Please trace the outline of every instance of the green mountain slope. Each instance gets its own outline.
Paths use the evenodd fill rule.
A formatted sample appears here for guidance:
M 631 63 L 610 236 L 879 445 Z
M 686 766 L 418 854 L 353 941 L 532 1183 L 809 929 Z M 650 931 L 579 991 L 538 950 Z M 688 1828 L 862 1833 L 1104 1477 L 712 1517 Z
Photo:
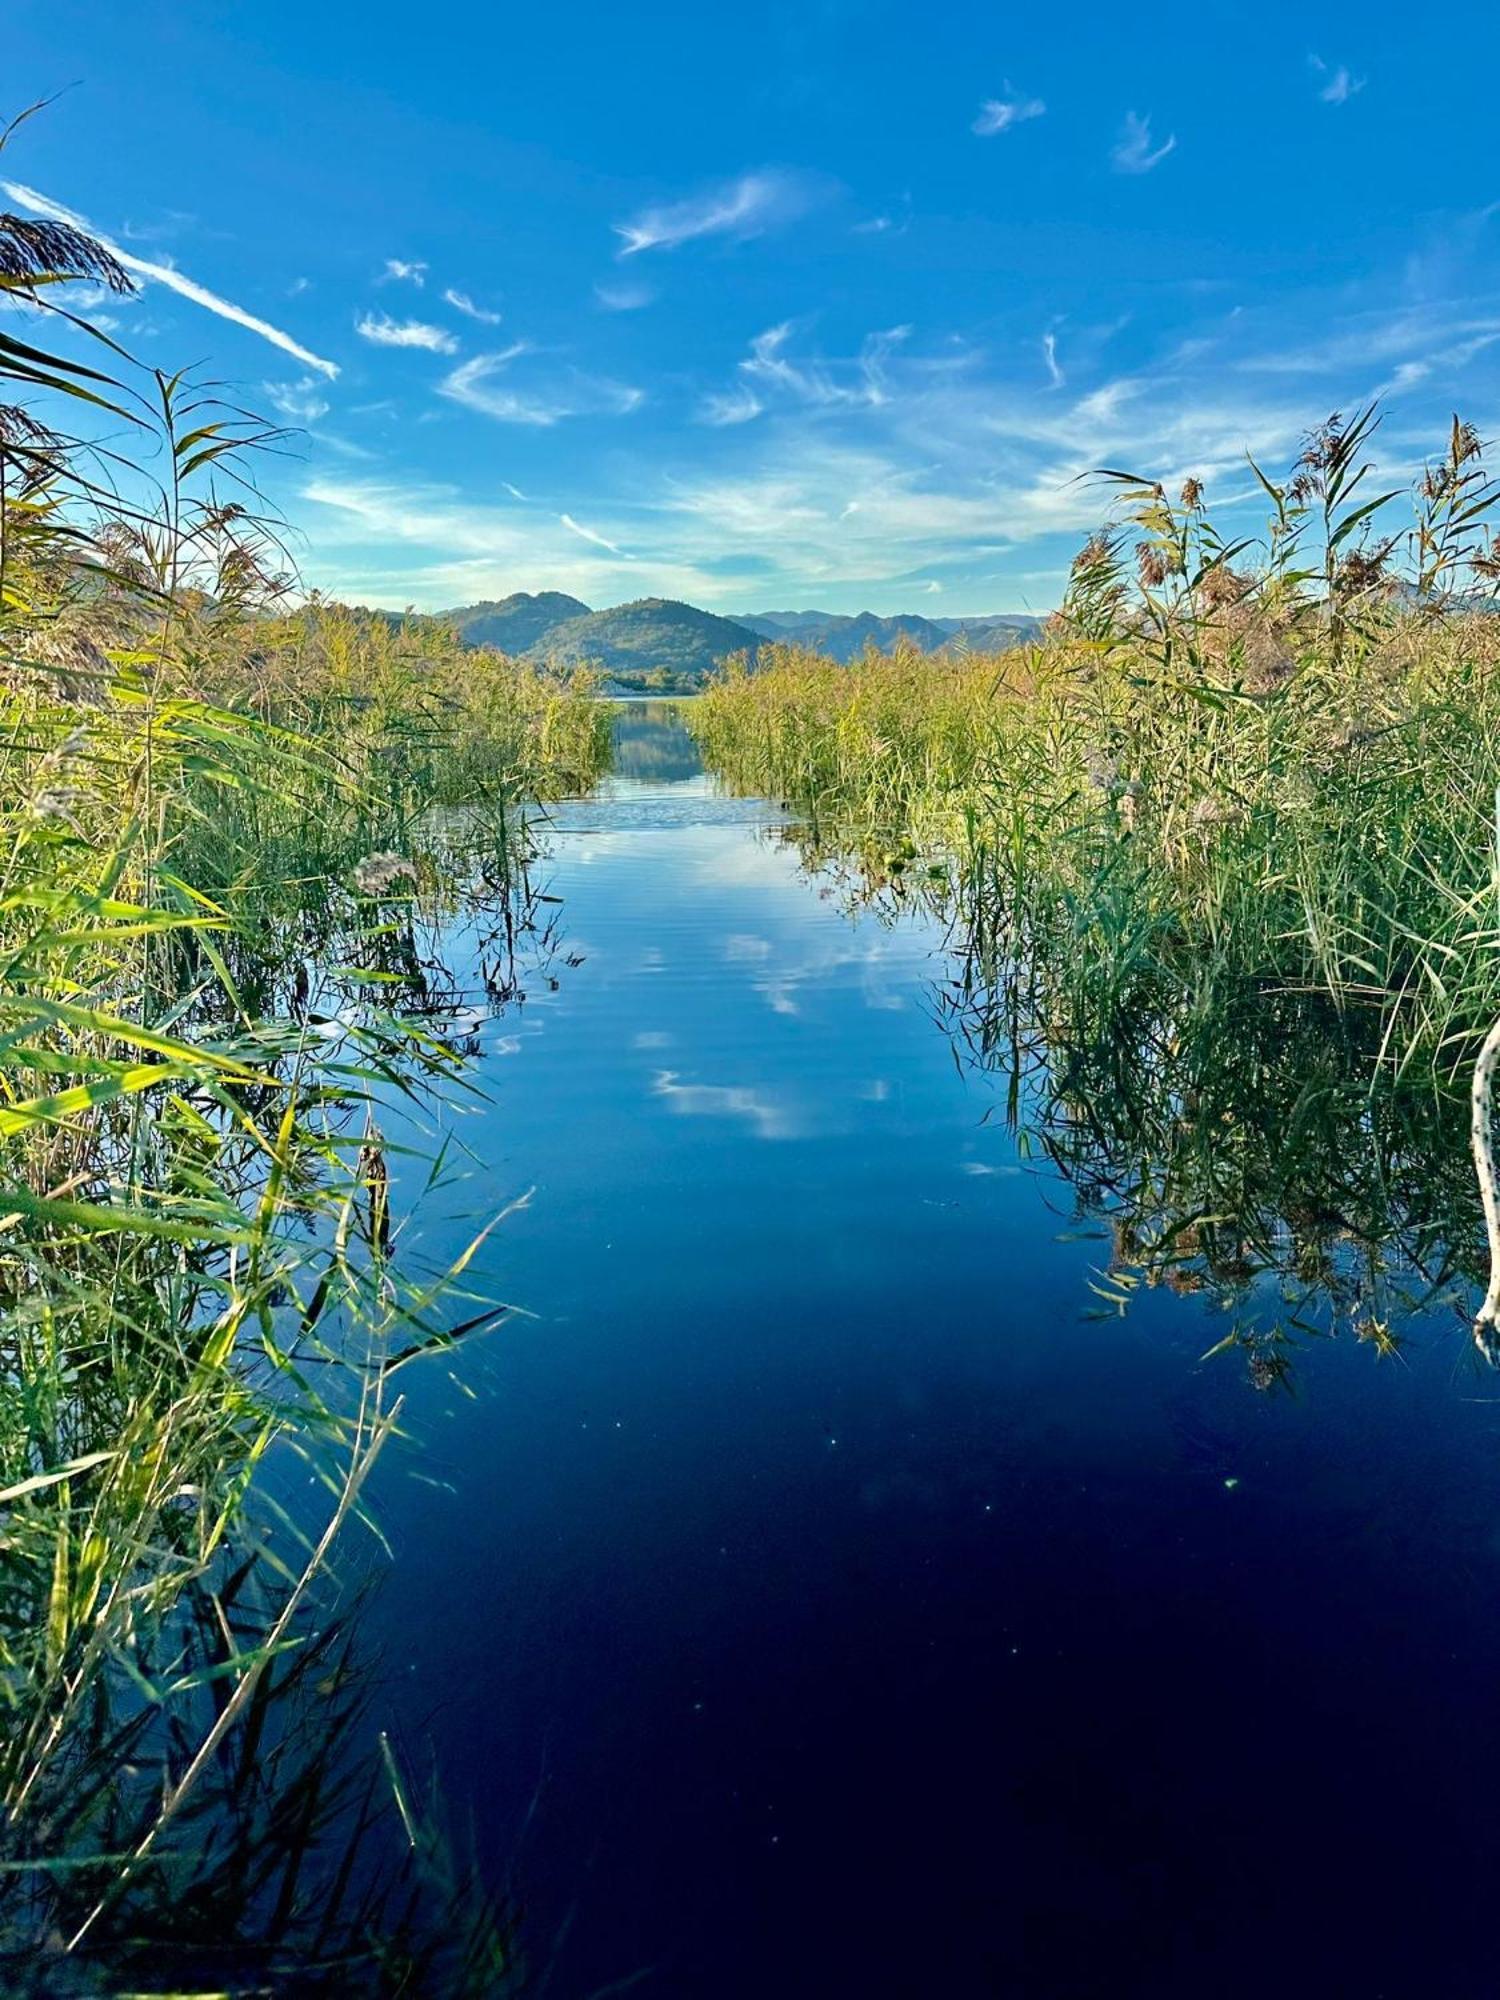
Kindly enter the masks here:
M 567 665 L 594 664 L 624 684 L 646 681 L 649 676 L 674 685 L 698 683 L 732 653 L 758 650 L 759 635 L 742 625 L 680 602 L 651 598 L 579 616 L 559 623 L 530 649 L 532 656 Z
M 439 614 L 440 621 L 455 627 L 466 645 L 489 646 L 511 655 L 525 654 L 546 640 L 547 635 L 562 623 L 590 615 L 590 608 L 582 601 L 563 593 L 550 591 L 537 593 L 516 592 L 499 601 L 484 601 Z
M 887 653 L 902 639 L 927 653 L 957 642 L 985 648 L 1002 648 L 1035 636 L 1043 621 L 1020 614 L 1004 614 L 985 617 L 931 619 L 915 613 L 882 617 L 866 612 L 852 616 L 806 611 L 743 614 L 740 621 L 767 639 L 795 643 L 846 664 L 859 656 L 870 644 Z
M 753 657 L 763 641 L 792 641 L 846 664 L 872 646 L 887 652 L 901 640 L 927 653 L 958 643 L 988 649 L 1019 643 L 1036 635 L 1043 621 L 1020 614 L 932 619 L 915 613 L 881 617 L 867 612 L 852 616 L 812 611 L 748 614 L 732 620 L 679 601 L 649 598 L 593 612 L 579 600 L 560 592 L 514 593 L 504 599 L 480 602 L 438 615 L 456 629 L 467 646 L 490 646 L 514 656 L 563 665 L 594 665 L 623 688 L 693 689 L 731 654 L 746 652 Z

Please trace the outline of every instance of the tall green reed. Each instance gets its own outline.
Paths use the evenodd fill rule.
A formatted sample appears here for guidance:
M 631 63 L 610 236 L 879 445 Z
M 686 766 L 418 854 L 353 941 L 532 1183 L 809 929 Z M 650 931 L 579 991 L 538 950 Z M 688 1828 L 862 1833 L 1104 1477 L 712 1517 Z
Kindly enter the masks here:
M 185 377 L 141 370 L 65 302 L 71 281 L 130 285 L 108 253 L 75 230 L 0 213 L 0 284 L 21 316 L 0 332 L 0 1036 L 0 1948 L 13 1966 L 46 1949 L 52 1982 L 112 1978 L 182 1897 L 226 1913 L 255 1843 L 244 1831 L 227 1877 L 204 1841 L 229 1760 L 255 1757 L 271 1692 L 319 1637 L 334 1540 L 361 1512 L 368 1473 L 399 1415 L 392 1371 L 426 1347 L 492 1323 L 497 1308 L 464 1292 L 476 1240 L 447 1272 L 407 1272 L 379 1114 L 386 1098 L 448 1087 L 462 1074 L 414 928 L 436 901 L 482 903 L 511 949 L 526 896 L 524 801 L 584 783 L 604 756 L 603 719 L 587 688 L 461 652 L 452 634 L 313 601 L 292 609 L 279 532 L 253 480 L 267 428 Z M 362 1989 L 402 1990 L 401 1958 L 417 1937 L 403 1881 L 394 1907 L 361 1904 Z M 324 1497 L 321 1521 L 280 1510 L 274 1470 L 300 1453 Z M 494 1991 L 509 1941 L 482 1922 L 472 1990 Z M 239 1922 L 286 1924 L 287 1898 L 241 1895 Z M 350 1940 L 331 1923 L 319 1948 L 338 1957 Z

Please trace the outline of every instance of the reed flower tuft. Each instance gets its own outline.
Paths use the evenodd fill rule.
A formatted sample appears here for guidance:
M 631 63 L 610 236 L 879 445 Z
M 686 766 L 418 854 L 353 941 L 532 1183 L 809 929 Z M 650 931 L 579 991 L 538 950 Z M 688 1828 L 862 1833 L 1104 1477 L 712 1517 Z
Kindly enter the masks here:
M 363 857 L 353 868 L 354 885 L 360 894 L 371 897 L 387 896 L 399 883 L 406 882 L 415 887 L 418 880 L 418 870 L 411 860 L 392 851 L 378 851 Z

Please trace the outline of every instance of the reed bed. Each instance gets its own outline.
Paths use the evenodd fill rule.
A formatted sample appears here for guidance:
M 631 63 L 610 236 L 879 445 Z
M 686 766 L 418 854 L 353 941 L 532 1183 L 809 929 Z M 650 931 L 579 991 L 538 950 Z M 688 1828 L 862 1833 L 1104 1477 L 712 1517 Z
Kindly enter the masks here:
M 1298 1339 L 1341 1323 L 1386 1355 L 1409 1313 L 1441 1302 L 1461 1318 L 1483 1263 L 1463 1084 L 1500 1000 L 1494 807 L 1500 772 L 1500 624 L 1490 607 L 1498 552 L 1487 522 L 1496 497 L 1476 435 L 1456 420 L 1445 452 L 1417 481 L 1410 532 L 1390 530 L 1397 495 L 1369 490 L 1374 411 L 1322 425 L 1281 483 L 1258 472 L 1272 515 L 1258 546 L 1220 535 L 1193 480 L 1173 499 L 1156 483 L 1110 473 L 1125 513 L 1079 552 L 1067 598 L 1039 644 L 997 654 L 870 654 L 846 668 L 786 646 L 730 668 L 688 715 L 708 761 L 742 789 L 781 796 L 800 813 L 809 860 L 837 863 L 853 897 L 928 902 L 952 924 L 956 973 L 938 989 L 938 1008 L 966 1059 L 1005 1076 L 1007 1114 L 1021 1141 L 1045 1154 L 1114 1239 L 1099 1285 L 1101 1309 L 1121 1309 L 1142 1282 L 1208 1293 L 1259 1389 L 1286 1385 Z
M 1336 1006 L 1374 1014 L 1378 1061 L 1453 1076 L 1500 1005 L 1493 820 L 1500 765 L 1500 621 L 1478 606 L 1493 560 L 1480 523 L 1494 496 L 1472 435 L 1456 424 L 1449 457 L 1423 477 L 1411 572 L 1400 571 L 1392 537 L 1376 543 L 1353 457 L 1370 435 L 1370 417 L 1316 433 L 1279 497 L 1259 569 L 1213 531 L 1192 481 L 1179 504 L 1141 481 L 1127 487 L 1138 541 L 1133 568 L 1119 532 L 1094 537 L 1075 564 L 1073 590 L 1042 644 L 995 655 L 871 655 L 845 669 L 790 648 L 771 648 L 758 671 L 734 668 L 694 705 L 691 721 L 709 760 L 743 786 L 787 797 L 820 826 L 848 828 L 896 873 L 923 856 L 990 882 L 994 901 L 1020 933 L 1065 932 L 1077 950 L 1124 968 L 1152 962 L 1168 973 L 1213 963 L 1266 986 L 1325 994 Z M 1435 567 L 1432 495 L 1457 489 L 1472 513 Z M 1305 486 L 1334 455 L 1347 469 L 1326 520 Z
M 0 288 L 17 312 L 0 332 L 0 1962 L 8 1990 L 157 1990 L 203 1979 L 331 1991 L 499 1991 L 515 1965 L 510 1929 L 461 1869 L 415 1875 L 440 1853 L 388 1752 L 373 1785 L 350 1784 L 355 1702 L 329 1562 L 400 1408 L 390 1377 L 412 1355 L 493 1322 L 494 1303 L 466 1297 L 463 1270 L 407 1271 L 380 1122 L 382 1103 L 462 1081 L 422 925 L 460 902 L 487 917 L 497 939 L 492 998 L 505 997 L 504 955 L 530 921 L 525 806 L 587 783 L 607 754 L 604 718 L 587 685 L 470 654 L 432 625 L 293 599 L 276 526 L 256 496 L 253 458 L 273 434 L 186 379 L 139 369 L 65 304 L 72 283 L 129 286 L 107 252 L 74 230 L 0 214 Z M 301 1454 L 324 1498 L 311 1519 L 279 1508 L 289 1454 Z M 385 1877 L 364 1836 L 381 1816 L 396 1818 L 402 1861 Z M 320 1660 L 324 1728 L 296 1721 Z

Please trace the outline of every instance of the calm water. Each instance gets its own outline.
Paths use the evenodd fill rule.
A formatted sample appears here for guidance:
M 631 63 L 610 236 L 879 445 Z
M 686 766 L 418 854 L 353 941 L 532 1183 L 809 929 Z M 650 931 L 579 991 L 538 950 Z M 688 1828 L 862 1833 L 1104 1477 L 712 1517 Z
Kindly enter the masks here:
M 1091 1316 L 1109 1248 L 1056 1174 L 1017 1153 L 995 1085 L 962 1067 L 934 1015 L 934 987 L 951 970 L 936 920 L 850 915 L 829 878 L 803 872 L 771 806 L 721 798 L 666 710 L 625 710 L 618 772 L 595 798 L 559 811 L 543 868 L 559 939 L 525 995 L 479 1029 L 486 1103 L 450 1121 L 468 1159 L 416 1211 L 425 1243 L 450 1255 L 501 1201 L 535 1190 L 480 1254 L 479 1283 L 528 1309 L 491 1338 L 405 1372 L 412 1444 L 384 1464 L 375 1506 L 398 1556 L 373 1612 L 403 1752 L 417 1770 L 434 1757 L 454 1816 L 523 1899 L 533 1982 L 552 1995 L 1158 1995 L 1267 1992 L 1423 1996 L 1493 1992 L 1492 1882 L 1500 1825 L 1500 1382 L 1475 1370 L 1454 1317 L 1434 1317 L 1389 1361 L 1345 1338 L 1307 1351 L 1293 1393 L 1256 1394 L 1235 1358 L 1200 1359 L 1225 1329 L 1199 1299 L 1143 1290 L 1125 1318 Z

